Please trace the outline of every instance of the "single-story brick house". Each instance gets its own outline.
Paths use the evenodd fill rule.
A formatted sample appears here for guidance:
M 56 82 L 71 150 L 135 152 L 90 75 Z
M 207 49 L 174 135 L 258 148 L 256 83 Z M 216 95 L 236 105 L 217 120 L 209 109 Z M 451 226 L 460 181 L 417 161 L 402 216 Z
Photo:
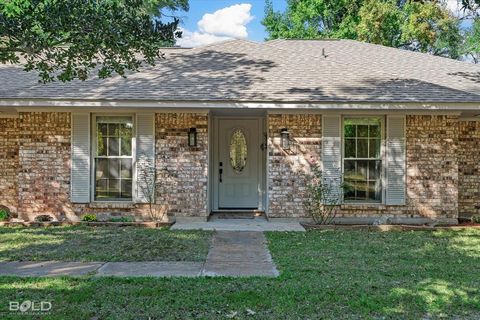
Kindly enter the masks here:
M 38 214 L 51 214 L 57 218 L 74 220 L 86 213 L 134 214 L 145 218 L 145 197 L 139 177 L 143 159 L 155 164 L 155 171 L 149 178 L 158 181 L 157 203 L 167 204 L 171 218 L 205 219 L 214 211 L 257 210 L 272 218 L 304 218 L 305 179 L 314 160 L 321 164 L 325 173 L 345 180 L 353 187 L 346 192 L 338 212 L 338 222 L 370 222 L 380 217 L 389 217 L 392 223 L 423 223 L 432 219 L 451 223 L 480 212 L 480 66 L 424 54 L 346 40 L 305 41 L 295 40 L 278 40 L 261 43 L 233 40 L 193 49 L 165 48 L 166 59 L 129 76 L 62 83 L 38 84 L 36 74 L 23 72 L 19 66 L 0 65 L 0 203 L 23 219 L 32 220 Z

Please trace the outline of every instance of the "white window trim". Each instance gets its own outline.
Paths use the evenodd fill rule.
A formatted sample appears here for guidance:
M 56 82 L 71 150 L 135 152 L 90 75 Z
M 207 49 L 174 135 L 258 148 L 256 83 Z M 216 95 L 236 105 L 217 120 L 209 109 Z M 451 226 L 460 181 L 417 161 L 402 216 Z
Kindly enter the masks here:
M 91 165 L 90 172 L 91 176 L 90 195 L 90 202 L 98 204 L 112 204 L 112 205 L 121 203 L 122 204 L 133 204 L 135 201 L 136 183 L 137 185 L 136 172 L 136 140 L 137 132 L 136 119 L 136 115 L 131 113 L 96 113 L 92 114 L 91 121 L 91 134 L 90 161 Z M 97 117 L 103 117 L 101 116 L 122 117 L 128 116 L 132 118 L 133 129 L 132 148 L 132 199 L 99 200 L 95 200 L 95 155 L 97 150 L 96 139 L 97 135 L 96 128 L 96 123 Z M 124 158 L 130 158 L 129 156 Z
M 344 191 L 342 194 L 341 205 L 364 206 L 364 205 L 373 206 L 384 206 L 386 202 L 386 162 L 385 164 L 386 156 L 386 139 L 385 141 L 386 133 L 386 115 L 375 115 L 371 114 L 359 115 L 347 115 L 341 115 L 341 128 L 340 132 L 341 136 L 341 176 L 342 184 L 344 184 L 344 169 L 345 151 L 344 122 L 345 118 L 358 118 L 373 117 L 377 117 L 381 118 L 381 141 L 380 152 L 382 164 L 380 182 L 381 180 L 381 201 L 346 201 L 344 197 Z

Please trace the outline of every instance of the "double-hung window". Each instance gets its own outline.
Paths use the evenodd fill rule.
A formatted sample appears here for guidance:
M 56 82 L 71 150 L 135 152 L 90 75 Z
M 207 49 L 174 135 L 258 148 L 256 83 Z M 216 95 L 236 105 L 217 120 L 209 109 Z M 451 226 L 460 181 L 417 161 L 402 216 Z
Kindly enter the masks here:
M 95 116 L 94 149 L 94 179 L 95 183 L 94 190 L 94 199 L 97 201 L 115 201 L 122 200 L 127 201 L 132 200 L 132 196 L 133 174 L 132 170 L 133 164 L 133 136 L 134 132 L 132 116 Z
M 343 121 L 343 175 L 345 187 L 344 198 L 345 202 L 382 202 L 382 153 L 383 117 L 345 117 Z

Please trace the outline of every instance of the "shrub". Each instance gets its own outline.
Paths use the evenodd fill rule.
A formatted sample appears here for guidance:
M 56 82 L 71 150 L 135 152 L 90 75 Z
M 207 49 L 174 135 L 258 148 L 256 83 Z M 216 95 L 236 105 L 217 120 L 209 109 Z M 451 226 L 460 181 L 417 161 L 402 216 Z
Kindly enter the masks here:
M 471 217 L 471 221 L 474 223 L 480 223 L 480 215 L 475 215 Z
M 7 221 L 9 219 L 10 215 L 9 211 L 5 209 L 0 209 L 0 221 Z
M 94 222 L 98 221 L 97 216 L 94 214 L 86 214 L 82 217 L 82 221 L 89 222 Z
M 111 218 L 110 217 L 109 222 L 135 222 L 135 221 L 134 217 L 129 216 L 125 216 L 123 217 L 117 217 Z
M 304 202 L 304 206 L 307 212 L 316 224 L 328 224 L 332 223 L 336 215 L 336 207 L 341 204 L 342 194 L 346 186 L 341 183 L 341 177 L 336 180 L 329 179 L 323 172 L 318 165 L 312 164 L 312 175 L 307 176 L 306 187 L 306 201 Z
M 35 221 L 38 222 L 51 222 L 53 219 L 53 217 L 49 215 L 39 215 L 35 217 Z

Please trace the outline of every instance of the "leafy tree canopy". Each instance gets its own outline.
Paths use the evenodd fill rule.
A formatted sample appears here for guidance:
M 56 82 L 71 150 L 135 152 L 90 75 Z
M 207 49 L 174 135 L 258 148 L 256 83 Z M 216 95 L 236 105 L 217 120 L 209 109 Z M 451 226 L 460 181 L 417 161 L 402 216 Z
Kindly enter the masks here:
M 266 28 L 269 39 L 282 38 L 311 39 L 334 38 L 355 39 L 372 43 L 430 53 L 454 58 L 458 58 L 461 54 L 462 35 L 460 31 L 459 22 L 447 9 L 436 1 L 390 0 L 288 0 L 286 12 L 274 12 L 271 0 L 266 0 L 266 14 L 262 22 Z
M 174 44 L 174 36 L 180 36 L 177 30 L 178 18 L 166 16 L 163 11 L 189 10 L 188 0 L 0 0 L 0 63 L 22 63 L 27 71 L 37 70 L 41 81 L 46 82 L 57 80 L 66 81 L 77 79 L 86 80 L 94 69 L 102 79 L 115 73 L 124 76 L 127 70 L 136 70 L 144 61 L 152 66 L 157 58 L 161 57 L 160 47 Z

